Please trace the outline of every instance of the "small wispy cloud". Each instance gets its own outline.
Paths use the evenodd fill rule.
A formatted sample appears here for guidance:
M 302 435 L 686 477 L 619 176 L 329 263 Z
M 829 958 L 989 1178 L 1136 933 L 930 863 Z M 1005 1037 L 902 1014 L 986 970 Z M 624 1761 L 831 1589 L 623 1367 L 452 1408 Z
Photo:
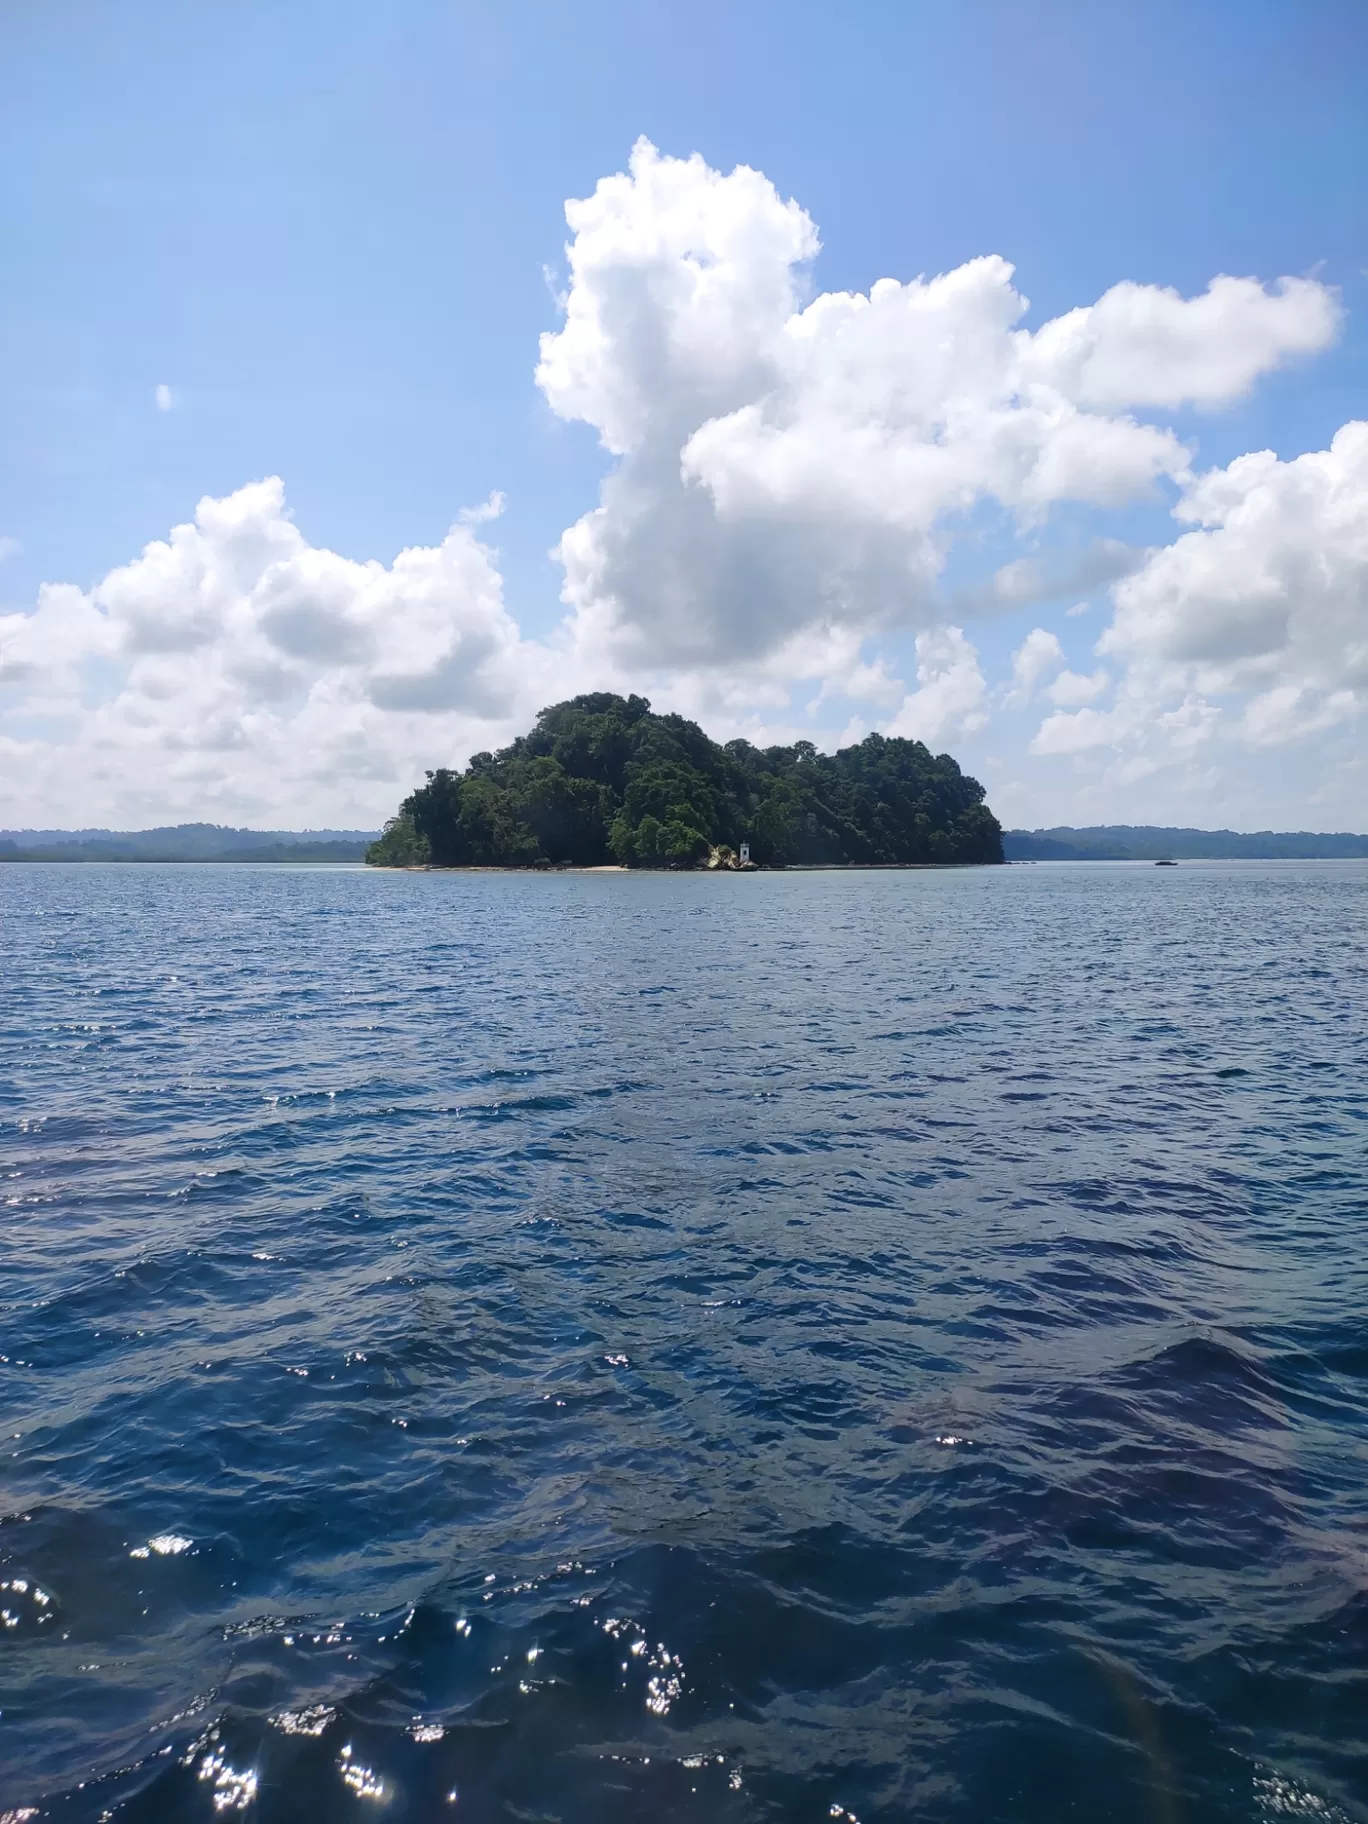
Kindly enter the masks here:
M 542 275 L 545 287 L 557 310 L 564 314 L 568 304 L 568 291 L 559 272 L 550 264 L 542 263 Z
M 13 537 L 6 535 L 0 535 L 0 563 L 18 554 L 22 549 L 20 541 Z
M 1098 589 L 1136 571 L 1149 554 L 1146 549 L 1105 537 L 1080 550 L 1050 552 L 1020 557 L 999 568 L 985 584 L 959 592 L 953 603 L 962 612 L 988 612 L 1044 604 Z M 1066 611 L 1070 615 L 1086 612 L 1089 603 L 1081 601 Z
M 172 409 L 173 399 L 171 389 L 164 383 L 160 383 L 155 390 L 155 399 L 158 410 L 164 413 Z

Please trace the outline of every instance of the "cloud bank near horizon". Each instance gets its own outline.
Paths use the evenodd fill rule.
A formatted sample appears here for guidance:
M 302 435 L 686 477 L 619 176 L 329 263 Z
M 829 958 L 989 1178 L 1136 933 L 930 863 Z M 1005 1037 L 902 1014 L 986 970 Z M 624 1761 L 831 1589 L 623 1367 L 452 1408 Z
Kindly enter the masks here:
M 882 279 L 866 293 L 810 293 L 817 228 L 759 172 L 664 156 L 640 141 L 627 168 L 566 208 L 570 232 L 562 324 L 542 337 L 536 380 L 553 413 L 591 426 L 613 462 L 596 502 L 559 539 L 565 618 L 549 638 L 528 639 L 507 607 L 490 531 L 501 500 L 462 516 L 441 545 L 363 564 L 307 543 L 273 477 L 214 501 L 89 590 L 48 583 L 31 610 L 0 617 L 0 822 L 154 822 L 191 814 L 235 822 L 378 821 L 426 767 L 508 739 L 544 703 L 586 688 L 640 689 L 724 735 L 854 737 L 873 726 L 970 753 L 1001 816 L 1061 821 L 1148 798 L 1156 814 L 1286 789 L 1288 752 L 1297 752 L 1331 823 L 1362 798 L 1362 764 L 1319 745 L 1352 729 L 1368 701 L 1368 424 L 1345 424 L 1327 449 L 1284 461 L 1265 451 L 1207 470 L 1162 414 L 1229 407 L 1279 367 L 1329 347 L 1341 326 L 1337 295 L 1313 278 L 1217 278 L 1196 298 L 1128 281 L 1032 331 L 1009 263 L 989 255 L 932 278 Z M 972 635 L 974 621 L 1105 589 L 1112 613 L 1083 671 L 1070 667 L 1058 632 L 1036 625 L 993 678 Z M 1174 541 L 1144 552 L 1106 534 L 1106 516 L 1158 499 L 1174 514 Z M 973 587 L 949 587 L 947 569 L 986 524 L 1015 554 Z M 1063 511 L 1099 526 L 1076 550 L 1041 554 L 1041 533 Z

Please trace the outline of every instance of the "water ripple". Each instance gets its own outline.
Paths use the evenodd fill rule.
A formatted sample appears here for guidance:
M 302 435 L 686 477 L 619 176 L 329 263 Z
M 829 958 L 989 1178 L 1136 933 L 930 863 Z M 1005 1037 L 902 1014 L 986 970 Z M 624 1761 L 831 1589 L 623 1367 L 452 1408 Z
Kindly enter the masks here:
M 338 869 L 0 868 L 0 1219 L 4 1232 L 0 1545 L 0 1820 L 414 1819 L 751 1820 L 1368 1820 L 1368 1309 L 1367 868 L 1352 863 L 789 876 L 403 876 Z

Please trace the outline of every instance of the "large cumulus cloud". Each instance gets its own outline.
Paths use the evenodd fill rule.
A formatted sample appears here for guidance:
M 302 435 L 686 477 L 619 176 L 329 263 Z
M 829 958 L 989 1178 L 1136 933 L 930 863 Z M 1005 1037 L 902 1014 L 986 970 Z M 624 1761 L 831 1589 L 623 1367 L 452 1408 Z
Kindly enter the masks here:
M 34 612 L 0 617 L 0 702 L 8 699 L 0 743 L 0 818 L 21 822 L 40 803 L 48 820 L 125 821 L 176 815 L 366 822 L 382 816 L 422 765 L 485 731 L 504 732 L 538 697 L 547 653 L 524 642 L 505 608 L 494 554 L 477 536 L 479 513 L 456 525 L 439 547 L 402 551 L 391 565 L 358 563 L 309 544 L 287 512 L 281 481 L 272 478 L 200 503 L 195 516 L 85 593 L 71 586 L 45 586 Z
M 548 640 L 526 639 L 505 606 L 496 553 L 480 528 L 498 503 L 461 519 L 440 545 L 365 564 L 308 543 L 272 479 L 214 501 L 92 589 L 47 585 L 32 611 L 0 617 L 0 822 L 141 822 L 182 815 L 279 824 L 377 822 L 424 768 L 508 737 L 541 703 L 583 688 L 642 688 L 718 730 L 763 739 L 883 728 L 982 754 L 990 788 L 1028 816 L 1049 791 L 1061 816 L 1074 785 L 1113 797 L 1130 783 L 1167 776 L 1190 810 L 1226 778 L 1259 779 L 1246 758 L 1344 735 L 1368 700 L 1368 428 L 1347 425 L 1327 449 L 1286 462 L 1266 453 L 1204 471 L 1197 441 L 1165 420 L 1179 409 L 1221 410 L 1282 364 L 1315 355 L 1339 332 L 1338 296 L 1314 278 L 1217 277 L 1196 297 L 1128 281 L 1034 329 L 1009 263 L 990 255 L 933 277 L 882 278 L 866 292 L 813 292 L 816 226 L 760 172 L 664 156 L 642 140 L 624 170 L 566 208 L 570 232 L 562 322 L 542 338 L 536 380 L 555 414 L 593 427 L 612 462 L 596 504 L 560 536 L 565 622 Z M 1109 588 L 1113 616 L 1091 652 L 1078 648 L 1082 622 L 1035 627 L 995 679 L 973 627 Z M 1177 513 L 1175 541 L 1148 551 L 1121 538 L 1106 515 L 1148 499 Z M 948 558 L 988 532 L 993 559 L 947 583 Z
M 1192 479 L 1173 511 L 1189 529 L 1113 587 L 1114 617 L 1098 643 L 1098 652 L 1124 666 L 1124 681 L 1111 710 L 1061 711 L 1045 721 L 1034 741 L 1037 753 L 1068 753 L 1099 747 L 1154 751 L 1154 732 L 1178 716 L 1185 740 L 1203 740 L 1221 734 L 1249 747 L 1279 746 L 1351 721 L 1368 708 L 1368 423 L 1344 425 L 1327 448 L 1284 462 L 1268 451 L 1250 454 Z
M 634 663 L 691 667 L 755 663 L 826 627 L 868 634 L 927 625 L 937 614 L 936 584 L 953 527 L 985 502 L 1030 527 L 1062 501 L 1114 508 L 1189 476 L 1190 452 L 1170 428 L 1137 419 L 1129 408 L 1227 402 L 1284 359 L 1322 347 L 1336 331 L 1336 300 L 1317 282 L 1219 279 L 1198 299 L 1130 283 L 1032 333 L 1020 325 L 1027 308 L 1005 259 L 986 256 L 933 279 L 879 280 L 867 294 L 829 293 L 802 302 L 818 234 L 806 214 L 750 168 L 721 175 L 700 158 L 670 159 L 639 141 L 627 171 L 567 206 L 569 279 L 563 327 L 543 337 L 538 382 L 556 413 L 591 424 L 618 461 L 598 504 L 562 537 L 566 595 L 581 642 Z

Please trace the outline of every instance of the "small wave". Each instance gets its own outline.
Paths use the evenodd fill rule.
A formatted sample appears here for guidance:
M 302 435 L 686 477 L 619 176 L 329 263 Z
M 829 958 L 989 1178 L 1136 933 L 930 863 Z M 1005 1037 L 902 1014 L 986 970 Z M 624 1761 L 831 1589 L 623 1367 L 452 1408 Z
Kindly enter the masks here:
M 213 1819 L 555 1817 L 735 1824 L 754 1819 L 1152 1817 L 1163 1794 L 1203 1824 L 1359 1815 L 1368 1633 L 1359 1467 L 1365 1444 L 1363 1059 L 1362 868 L 1307 891 L 1293 874 L 1197 873 L 1158 923 L 1143 871 L 754 877 L 743 907 L 664 877 L 610 903 L 594 880 L 545 880 L 453 875 L 436 903 L 361 873 L 93 870 L 55 945 L 33 938 L 56 876 L 0 869 L 0 910 L 23 955 L 4 983 L 5 1394 L 0 1450 L 12 1510 L 0 1523 L 3 1803 L 72 1824 L 213 1824 Z

